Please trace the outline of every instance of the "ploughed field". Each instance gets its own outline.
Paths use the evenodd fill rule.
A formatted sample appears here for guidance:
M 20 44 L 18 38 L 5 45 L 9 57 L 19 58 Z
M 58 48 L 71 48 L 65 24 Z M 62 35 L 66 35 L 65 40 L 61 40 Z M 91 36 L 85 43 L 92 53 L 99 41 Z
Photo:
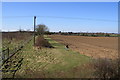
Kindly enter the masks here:
M 105 58 L 114 59 L 118 57 L 118 38 L 116 37 L 95 37 L 79 36 L 74 36 L 58 35 L 49 35 L 48 37 L 52 38 L 52 39 L 61 43 L 65 45 L 68 45 L 70 49 L 74 50 L 80 53 L 81 54 L 82 54 L 95 58 Z

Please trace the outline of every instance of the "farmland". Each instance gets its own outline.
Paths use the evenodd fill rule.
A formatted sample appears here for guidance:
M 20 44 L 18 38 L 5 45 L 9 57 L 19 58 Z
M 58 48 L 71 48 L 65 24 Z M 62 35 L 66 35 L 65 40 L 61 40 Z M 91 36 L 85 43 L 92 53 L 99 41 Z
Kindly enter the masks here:
M 8 61 L 3 65 L 2 70 L 3 70 L 3 78 L 66 78 L 67 77 L 67 78 L 79 78 L 80 76 L 82 78 L 93 77 L 93 75 L 91 73 L 93 73 L 91 66 L 90 66 L 90 63 L 93 60 L 90 57 L 80 54 L 79 53 L 70 49 L 69 50 L 66 50 L 65 45 L 59 43 L 59 42 L 55 41 L 48 37 L 47 35 L 44 36 L 44 39 L 46 39 L 53 46 L 53 48 L 45 48 L 45 47 L 43 47 L 44 48 L 38 49 L 37 48 L 33 46 L 33 39 L 30 42 L 25 45 L 24 46 L 21 50 L 18 51 L 18 52 L 15 52 L 15 55 L 9 59 Z M 11 42 L 13 42 L 14 44 L 10 44 L 10 45 L 13 45 L 13 47 L 12 48 L 14 47 L 14 44 L 17 44 L 17 42 L 21 41 L 21 39 L 14 38 L 14 39 L 10 40 Z M 26 42 L 26 39 L 23 38 L 22 39 L 23 42 Z M 36 36 L 36 40 L 39 40 L 39 39 L 37 39 L 37 38 L 41 38 Z M 17 39 L 16 41 L 16 43 L 13 42 L 15 39 Z M 86 67 L 89 67 L 87 70 Z M 7 38 L 3 38 L 3 40 Z M 11 46 L 9 46 L 10 48 Z M 90 70 L 89 68 L 91 68 Z M 16 72 L 14 73 L 14 71 Z M 9 40 L 9 37 L 8 40 Z
M 89 70 L 86 70 L 86 72 L 82 72 L 86 69 L 82 66 L 86 66 L 87 68 L 88 64 L 86 63 L 88 63 L 92 60 L 88 57 L 83 55 L 81 55 L 76 52 L 70 50 L 70 51 L 65 50 L 64 45 L 60 44 L 57 42 L 53 40 L 50 39 L 52 38 L 45 37 L 49 42 L 50 43 L 51 43 L 54 48 L 43 48 L 39 50 L 34 50 L 32 46 L 32 42 L 29 44 L 27 46 L 23 51 L 22 56 L 23 54 L 24 59 L 23 64 L 20 70 L 16 73 L 16 77 L 20 77 L 29 78 L 27 77 L 34 78 L 64 78 L 68 77 L 66 78 L 84 77 L 82 78 L 87 77 L 92 77 L 91 72 L 93 71 Z M 81 68 L 83 69 L 80 69 Z M 74 74 L 71 74 L 72 73 Z
M 117 45 L 118 45 L 117 41 L 117 37 L 97 37 L 79 36 L 53 35 L 36 36 L 36 42 L 34 46 L 33 43 L 33 38 L 31 34 L 25 33 L 19 33 L 19 35 L 15 33 L 4 33 L 3 42 L 4 40 L 3 45 L 5 45 L 7 46 L 3 48 L 3 50 L 8 47 L 10 48 L 10 54 L 11 54 L 15 53 L 10 59 L 6 61 L 4 65 L 1 67 L 3 71 L 3 78 L 93 78 L 97 77 L 94 73 L 95 70 L 93 66 L 94 60 L 95 62 L 97 58 L 104 58 L 113 59 L 117 58 Z M 20 45 L 24 46 L 19 48 L 15 47 Z M 70 48 L 66 49 L 65 45 L 66 47 L 67 44 L 69 47 Z M 15 52 L 13 51 L 14 49 L 15 51 Z M 7 53 L 2 53 L 5 54 Z M 101 65 L 104 66 L 106 65 Z M 11 38 L 12 36 L 12 40 Z M 30 37 L 30 41 L 29 39 Z M 6 41 L 6 45 L 5 43 Z M 49 46 L 50 44 L 50 48 Z
M 114 59 L 118 57 L 118 37 L 95 37 L 79 36 L 73 36 L 57 35 L 49 35 L 49 37 L 56 41 L 61 43 L 65 45 L 69 45 L 70 49 L 71 49 L 80 53 L 81 54 L 85 54 L 83 55 L 89 56 L 95 58 L 105 58 Z
M 0 59 L 1 63 L 0 64 L 1 78 L 11 78 L 11 80 L 16 79 L 36 79 L 45 80 L 46 78 L 51 80 L 60 78 L 65 80 L 70 79 L 74 80 L 75 79 L 81 80 L 81 78 L 88 78 L 88 80 L 99 78 L 98 80 L 113 80 L 111 79 L 119 80 L 120 76 L 120 67 L 119 46 L 120 28 L 118 28 L 119 24 L 118 13 L 118 8 L 120 9 L 119 2 L 98 2 L 100 1 L 94 2 L 88 1 L 82 2 L 78 0 L 76 1 L 68 1 L 70 0 L 62 1 L 57 1 L 53 2 L 51 1 L 45 2 L 41 1 L 37 2 L 33 2 L 24 0 L 24 2 L 3 2 L 1 7 L 2 11 L 1 20 L 1 25 L 0 32 L 1 30 L 0 41 Z

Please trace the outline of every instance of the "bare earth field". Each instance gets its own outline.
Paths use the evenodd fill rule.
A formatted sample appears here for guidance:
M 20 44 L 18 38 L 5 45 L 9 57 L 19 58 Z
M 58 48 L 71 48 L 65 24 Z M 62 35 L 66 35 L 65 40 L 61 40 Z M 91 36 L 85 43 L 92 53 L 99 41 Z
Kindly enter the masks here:
M 57 35 L 49 35 L 48 37 L 52 38 L 53 40 L 57 40 L 56 41 L 61 43 L 65 45 L 69 45 L 69 48 L 80 53 L 81 54 L 82 54 L 95 58 L 105 58 L 114 59 L 118 57 L 118 38 L 116 37 L 95 37 L 79 36 L 73 36 Z

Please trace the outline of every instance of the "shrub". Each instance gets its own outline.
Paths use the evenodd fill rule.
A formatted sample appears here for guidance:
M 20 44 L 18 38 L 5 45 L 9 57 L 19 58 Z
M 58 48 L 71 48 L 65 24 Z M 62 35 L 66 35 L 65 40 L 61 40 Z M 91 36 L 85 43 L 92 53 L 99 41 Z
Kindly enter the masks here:
M 45 47 L 52 48 L 51 44 L 46 40 L 45 40 L 43 36 L 38 36 L 36 40 L 35 46 L 40 47 Z
M 105 59 L 102 58 L 98 58 L 100 59 L 95 60 L 94 64 L 95 74 L 98 78 L 103 78 L 105 80 L 106 79 L 119 78 L 118 71 L 119 68 L 120 70 L 120 64 L 118 64 L 120 61 L 120 59 L 112 60 L 104 58 Z
M 110 34 L 106 34 L 105 37 L 110 37 Z

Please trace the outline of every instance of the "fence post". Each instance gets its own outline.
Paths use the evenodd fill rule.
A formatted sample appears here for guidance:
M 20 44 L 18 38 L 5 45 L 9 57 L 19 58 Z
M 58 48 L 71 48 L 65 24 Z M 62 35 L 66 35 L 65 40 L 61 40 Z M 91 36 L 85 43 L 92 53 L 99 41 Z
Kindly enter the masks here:
M 7 49 L 8 51 L 7 58 L 9 58 L 9 46 Z
M 5 57 L 4 52 L 2 52 L 2 63 L 4 63 Z
M 35 33 L 36 21 L 36 16 L 34 16 L 34 47 L 35 45 Z

